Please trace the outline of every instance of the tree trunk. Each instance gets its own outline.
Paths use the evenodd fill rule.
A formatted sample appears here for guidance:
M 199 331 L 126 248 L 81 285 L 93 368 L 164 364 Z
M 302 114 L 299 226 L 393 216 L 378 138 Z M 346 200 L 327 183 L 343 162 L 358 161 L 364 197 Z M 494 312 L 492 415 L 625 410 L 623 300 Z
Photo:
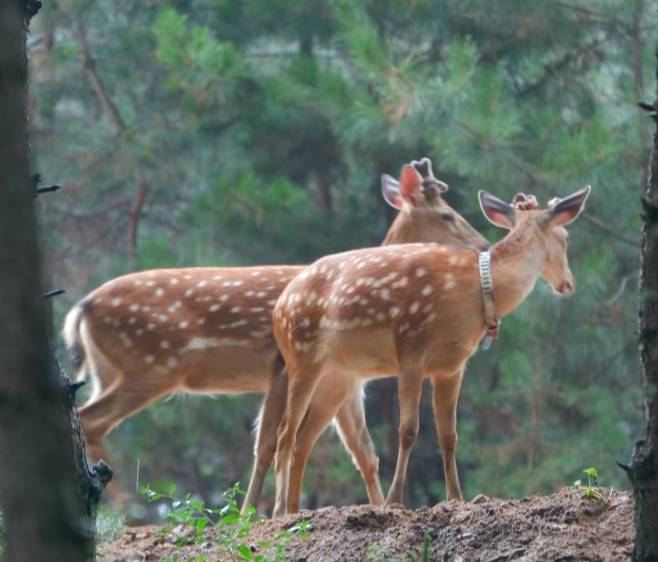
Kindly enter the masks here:
M 31 0 L 0 2 L 0 170 L 0 192 L 3 196 L 0 221 L 0 291 L 3 301 L 0 312 L 0 500 L 7 538 L 5 556 L 11 562 L 75 562 L 94 559 L 95 509 L 104 484 L 110 473 L 101 465 L 93 474 L 87 467 L 72 395 L 76 387 L 60 376 L 59 366 L 49 347 L 47 332 L 47 315 L 43 300 L 33 183 L 31 179 L 25 103 L 27 68 L 25 53 L 25 30 L 21 5 L 34 11 L 39 6 Z M 76 440 L 71 439 L 71 427 L 77 427 Z
M 639 331 L 639 345 L 645 393 L 645 411 L 646 433 L 644 439 L 636 443 L 632 456 L 631 465 L 626 469 L 633 486 L 635 505 L 635 522 L 636 532 L 633 559 L 637 562 L 658 562 L 658 450 L 657 446 L 658 426 L 658 126 L 655 132 L 649 180 L 643 200 L 642 260 L 640 286 Z M 658 104 L 657 100 L 653 107 L 652 115 L 655 121 Z

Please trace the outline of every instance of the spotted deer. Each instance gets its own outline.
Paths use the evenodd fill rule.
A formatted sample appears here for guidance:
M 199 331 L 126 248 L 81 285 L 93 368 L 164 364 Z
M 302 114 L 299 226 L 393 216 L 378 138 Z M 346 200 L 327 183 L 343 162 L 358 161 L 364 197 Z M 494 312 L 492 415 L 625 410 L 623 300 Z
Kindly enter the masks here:
M 123 420 L 159 398 L 175 392 L 208 393 L 265 392 L 257 429 L 254 466 L 244 506 L 257 504 L 265 475 L 274 457 L 277 429 L 285 404 L 287 382 L 273 337 L 271 317 L 275 302 L 289 281 L 302 271 L 303 266 L 265 266 L 261 267 L 161 269 L 131 274 L 107 282 L 76 304 L 66 317 L 63 332 L 79 378 L 89 371 L 93 385 L 91 396 L 79 411 L 89 454 L 94 459 L 107 458 L 104 437 Z M 403 167 L 399 182 L 387 175 L 382 176 L 382 193 L 385 200 L 400 211 L 387 234 L 384 244 L 422 241 L 436 241 L 481 249 L 488 247 L 488 242 L 445 202 L 441 195 L 448 187 L 433 176 L 430 160 L 424 159 Z M 361 398 L 358 394 L 338 410 L 336 421 L 340 436 L 363 475 L 371 503 L 384 503 L 377 473 L 377 458 L 365 425 Z
M 400 415 L 398 456 L 395 474 L 386 502 L 402 503 L 408 459 L 419 428 L 419 401 L 424 378 L 432 381 L 435 420 L 442 456 L 448 499 L 462 499 L 454 454 L 457 446 L 456 410 L 465 364 L 487 332 L 494 334 L 501 319 L 521 304 L 541 276 L 560 294 L 571 294 L 576 286 L 567 258 L 567 230 L 563 227 L 577 218 L 590 191 L 589 186 L 565 198 L 552 200 L 546 209 L 537 209 L 536 199 L 518 194 L 513 206 L 483 191 L 478 194 L 482 211 L 490 222 L 511 232 L 487 252 L 435 244 L 409 244 L 357 250 L 325 257 L 312 264 L 291 281 L 278 299 L 273 316 L 275 337 L 285 360 L 288 376 L 288 393 L 286 409 L 279 433 L 276 460 L 276 516 L 297 509 L 304 465 L 313 444 L 346 398 L 367 379 L 395 375 L 398 382 Z M 312 410 L 318 419 L 309 425 Z

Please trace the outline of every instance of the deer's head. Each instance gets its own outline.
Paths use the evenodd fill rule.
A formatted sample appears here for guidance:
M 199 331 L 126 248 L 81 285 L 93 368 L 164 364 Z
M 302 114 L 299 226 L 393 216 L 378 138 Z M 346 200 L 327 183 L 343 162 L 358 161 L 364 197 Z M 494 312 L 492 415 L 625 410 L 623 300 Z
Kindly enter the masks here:
M 420 161 L 415 161 L 402 167 L 399 181 L 384 173 L 381 180 L 382 195 L 388 204 L 400 211 L 387 236 L 385 243 L 433 242 L 485 251 L 489 246 L 488 241 L 482 236 L 458 213 L 446 203 L 441 195 L 448 190 L 447 184 L 435 178 L 433 174 L 430 159 L 424 158 Z
M 524 236 L 527 230 L 539 243 L 543 255 L 540 274 L 551 286 L 555 292 L 562 294 L 571 294 L 575 289 L 575 279 L 568 263 L 567 250 L 568 235 L 565 226 L 573 222 L 584 208 L 585 202 L 590 192 L 590 185 L 564 198 L 556 198 L 550 201 L 547 209 L 538 209 L 536 199 L 532 196 L 518 194 L 511 205 L 484 191 L 479 192 L 480 206 L 487 219 L 495 225 L 512 231 L 506 240 L 515 241 L 513 234 L 517 234 L 516 242 L 520 244 L 527 243 L 531 239 Z

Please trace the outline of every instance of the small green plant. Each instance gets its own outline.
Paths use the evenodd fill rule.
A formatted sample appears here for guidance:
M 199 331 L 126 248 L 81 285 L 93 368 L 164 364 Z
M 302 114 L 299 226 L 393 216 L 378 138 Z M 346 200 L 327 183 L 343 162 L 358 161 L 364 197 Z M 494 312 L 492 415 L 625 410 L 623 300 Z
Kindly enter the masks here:
M 574 485 L 581 488 L 582 497 L 593 498 L 599 500 L 603 500 L 602 494 L 593 487 L 596 486 L 598 477 L 598 470 L 594 467 L 588 467 L 582 471 L 587 477 L 588 481 L 587 485 L 583 487 L 581 480 L 574 481 Z
M 150 501 L 169 501 L 171 506 L 167 514 L 168 523 L 162 527 L 160 532 L 163 536 L 170 532 L 175 526 L 184 525 L 190 532 L 179 537 L 174 544 L 179 548 L 187 543 L 199 543 L 208 539 L 208 533 L 220 546 L 223 551 L 234 556 L 239 560 L 254 562 L 282 562 L 286 560 L 284 553 L 286 544 L 296 535 L 306 540 L 310 528 L 309 521 L 302 521 L 289 529 L 277 533 L 273 542 L 259 541 L 257 550 L 243 541 L 250 533 L 254 524 L 257 520 L 255 507 L 250 506 L 245 514 L 241 514 L 238 505 L 238 499 L 243 493 L 237 484 L 223 494 L 225 503 L 221 508 L 213 509 L 206 507 L 202 501 L 193 497 L 188 492 L 182 500 L 176 497 L 176 489 L 173 484 L 164 492 L 158 492 L 147 485 L 141 488 L 141 493 Z M 202 556 L 185 562 L 203 562 L 206 558 Z M 177 562 L 177 559 L 172 559 L 168 562 Z

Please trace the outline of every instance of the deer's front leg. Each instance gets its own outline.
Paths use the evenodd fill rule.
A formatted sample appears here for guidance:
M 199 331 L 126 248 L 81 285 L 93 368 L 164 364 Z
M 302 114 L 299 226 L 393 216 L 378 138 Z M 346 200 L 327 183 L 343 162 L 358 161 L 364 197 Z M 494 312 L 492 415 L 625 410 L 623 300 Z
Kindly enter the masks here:
M 404 487 L 410 451 L 417 437 L 419 426 L 419 403 L 421 394 L 423 377 L 422 370 L 416 366 L 401 369 L 398 379 L 398 386 L 400 413 L 399 438 L 399 447 L 395 475 L 385 503 L 403 503 Z
M 463 368 L 456 373 L 448 377 L 436 376 L 432 378 L 433 388 L 433 401 L 435 422 L 442 456 L 447 495 L 447 500 L 462 500 L 462 497 L 456 463 L 456 448 L 458 439 L 457 430 L 457 404 L 463 376 Z

